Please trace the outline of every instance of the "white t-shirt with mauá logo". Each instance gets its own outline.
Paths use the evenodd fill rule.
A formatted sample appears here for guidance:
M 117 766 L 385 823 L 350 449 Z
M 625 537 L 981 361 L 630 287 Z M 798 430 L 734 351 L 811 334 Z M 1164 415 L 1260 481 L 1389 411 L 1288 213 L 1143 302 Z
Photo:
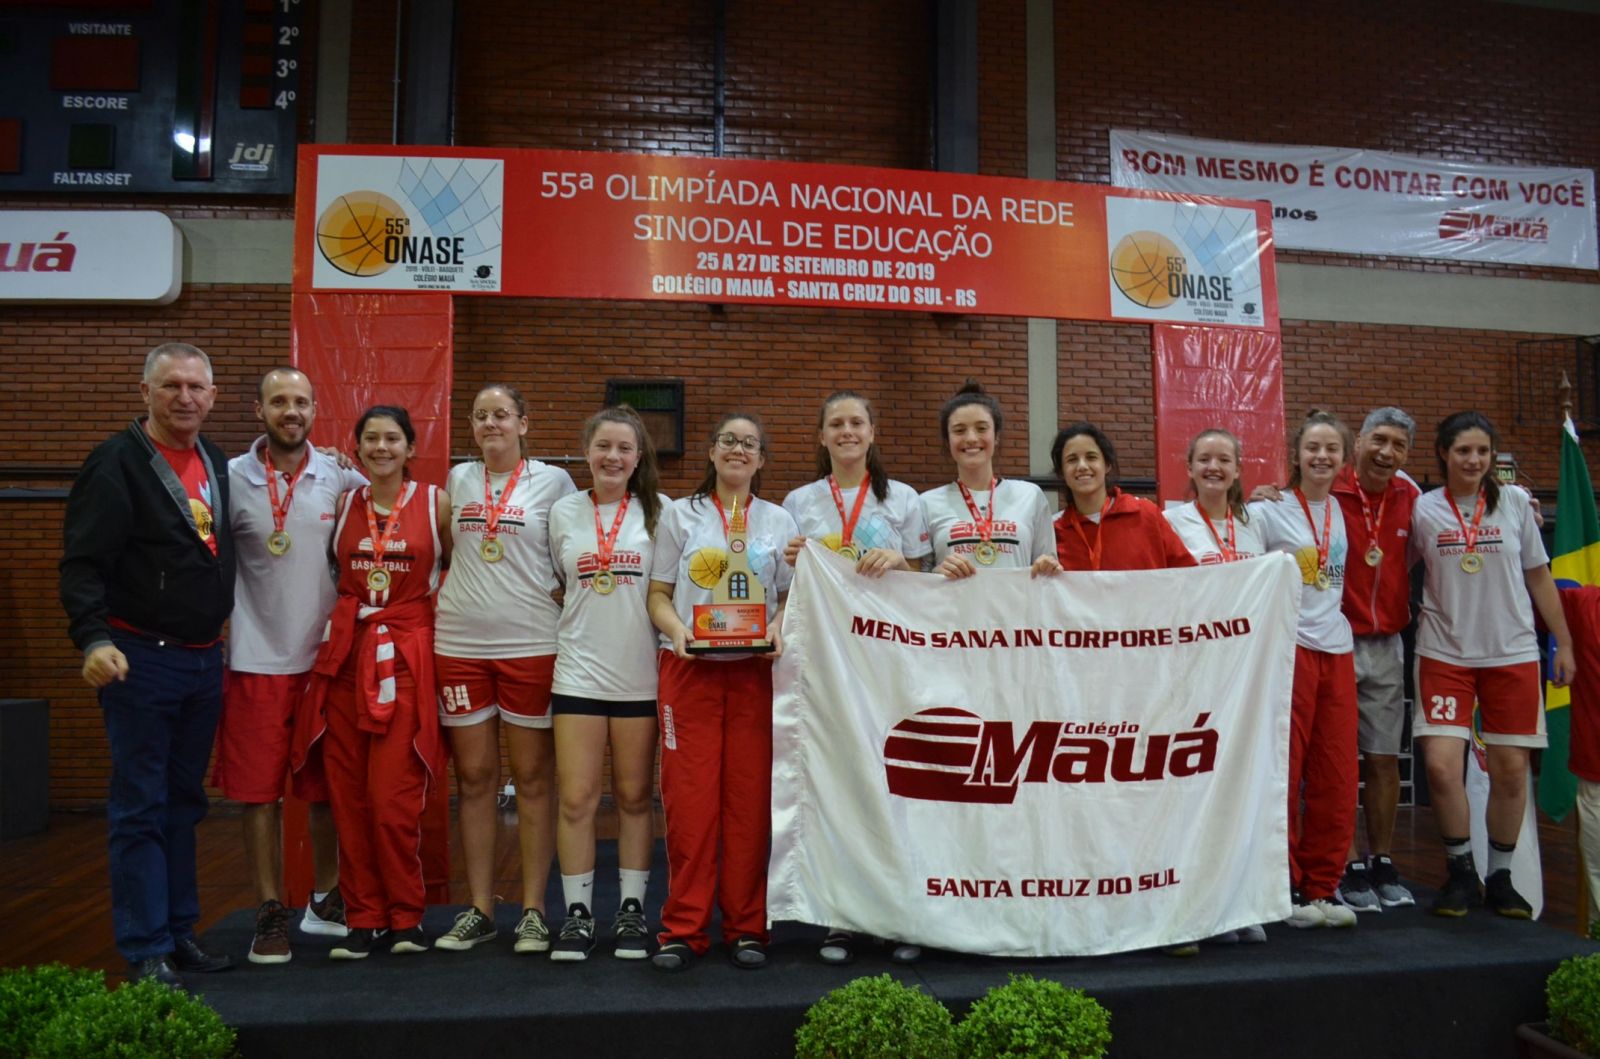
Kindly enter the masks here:
M 552 688 L 558 694 L 604 701 L 639 701 L 655 699 L 657 683 L 656 632 L 646 610 L 654 543 L 647 530 L 645 511 L 632 495 L 613 546 L 609 567 L 615 586 L 609 594 L 594 591 L 594 575 L 600 571 L 596 510 L 589 490 L 566 495 L 552 506 L 549 517 L 550 548 L 558 573 L 566 587 L 557 634 L 558 649 Z M 599 506 L 600 524 L 608 535 L 614 523 L 619 502 Z M 662 519 L 672 500 L 662 495 Z
M 1309 649 L 1331 654 L 1344 654 L 1353 652 L 1353 634 L 1341 607 L 1348 551 L 1348 544 L 1342 512 L 1335 498 L 1308 502 L 1315 533 L 1295 493 L 1291 489 L 1277 501 L 1256 501 L 1246 505 L 1253 523 L 1258 523 L 1264 549 L 1294 555 L 1302 578 L 1300 614 L 1296 632 L 1297 643 Z M 1319 559 L 1317 541 L 1322 540 L 1324 524 L 1331 530 L 1326 568 L 1331 584 L 1321 591 L 1315 585 Z
M 486 467 L 480 460 L 458 465 L 449 473 L 447 489 L 451 502 L 453 547 L 450 570 L 439 595 L 435 626 L 435 652 L 448 657 L 487 659 L 529 657 L 555 654 L 560 607 L 550 594 L 560 588 L 549 550 L 548 515 L 555 501 L 577 489 L 568 472 L 532 459 L 523 462 L 523 469 L 497 525 L 496 538 L 504 550 L 499 561 L 488 563 L 480 553 L 488 513 L 484 503 Z M 512 472 L 490 474 L 491 494 L 497 501 Z
M 839 490 L 846 510 L 842 518 L 827 477 L 792 490 L 783 501 L 783 507 L 795 519 L 801 536 L 818 541 L 836 552 L 842 545 L 842 523 L 853 510 L 861 489 L 867 489 L 867 494 L 852 533 L 852 542 L 862 553 L 874 547 L 896 551 L 911 561 L 914 568 L 931 550 L 919 497 L 909 486 L 894 480 L 889 481 L 885 500 L 880 502 L 872 491 L 870 479 L 865 479 L 858 487 Z
M 1424 563 L 1423 599 L 1417 627 L 1416 652 L 1422 656 L 1462 666 L 1493 667 L 1539 660 L 1540 654 L 1531 600 L 1525 581 L 1525 571 L 1549 562 L 1527 493 L 1519 488 L 1501 488 L 1494 513 L 1484 512 L 1474 546 L 1483 567 L 1471 575 L 1460 567 L 1466 548 L 1461 525 L 1443 488 L 1428 492 L 1416 502 L 1408 551 L 1411 559 Z M 1471 527 L 1477 496 L 1455 497 L 1463 521 Z
M 1039 486 L 1020 479 L 1001 479 L 994 491 L 993 522 L 990 539 L 999 554 L 990 569 L 1028 568 L 1038 557 L 1056 554 L 1055 533 L 1048 502 Z M 951 483 L 920 494 L 935 566 L 953 552 L 971 559 L 981 536 L 958 483 Z M 970 493 L 980 515 L 989 515 L 990 495 L 988 489 Z
M 713 591 L 725 568 L 728 544 L 722 514 L 709 496 L 698 496 L 674 500 L 663 514 L 656 536 L 650 580 L 674 585 L 673 600 L 676 613 L 687 627 L 694 629 L 694 605 L 712 603 Z M 777 611 L 780 596 L 788 591 L 794 571 L 782 558 L 786 543 L 800 533 L 792 516 L 781 507 L 753 496 L 746 511 L 746 551 L 749 567 L 764 588 L 769 626 Z M 702 655 L 708 660 L 735 660 L 749 655 L 737 652 Z M 660 646 L 671 650 L 671 638 L 661 635 Z
M 1228 522 L 1226 518 L 1209 523 L 1194 501 L 1167 508 L 1162 512 L 1200 566 L 1226 562 L 1219 546 L 1219 539 L 1225 544 L 1228 537 Z M 1254 517 L 1244 520 L 1235 517 L 1232 524 L 1234 549 L 1237 561 L 1266 554 L 1267 549 L 1262 538 L 1262 527 Z

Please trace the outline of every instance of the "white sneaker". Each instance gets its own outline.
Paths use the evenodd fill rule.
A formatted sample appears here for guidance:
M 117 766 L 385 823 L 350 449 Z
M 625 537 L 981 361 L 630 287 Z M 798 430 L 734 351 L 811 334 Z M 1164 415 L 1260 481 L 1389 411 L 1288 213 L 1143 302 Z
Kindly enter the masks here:
M 1238 942 L 1242 944 L 1264 944 L 1268 939 L 1263 925 L 1250 925 L 1239 929 L 1236 933 Z
M 1283 922 L 1292 927 L 1299 929 L 1310 929 L 1326 927 L 1328 922 L 1324 907 L 1329 904 L 1326 900 L 1304 903 L 1300 903 L 1297 898 L 1290 915 Z
M 1357 926 L 1357 912 L 1333 899 L 1320 899 L 1312 902 L 1312 906 L 1320 910 L 1324 918 L 1326 926 L 1332 928 L 1345 928 Z

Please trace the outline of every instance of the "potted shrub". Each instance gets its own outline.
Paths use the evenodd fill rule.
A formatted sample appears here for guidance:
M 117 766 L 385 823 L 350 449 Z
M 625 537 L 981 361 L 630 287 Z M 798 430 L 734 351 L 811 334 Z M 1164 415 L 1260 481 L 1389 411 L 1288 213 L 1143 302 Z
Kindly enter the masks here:
M 1053 1059 L 1101 1059 L 1110 1043 L 1110 1014 L 1094 999 L 1078 989 L 1070 989 L 1057 982 L 1024 975 L 1011 975 L 1007 985 L 995 987 L 974 1003 L 955 1031 L 958 1053 L 972 1059 L 997 1059 L 1001 1057 L 1049 1057 Z
M 31 1054 L 39 1059 L 77 1059 L 86 1055 L 113 1059 L 155 1059 L 160 1056 L 187 1059 L 229 1059 L 236 1054 L 235 1033 L 200 999 L 146 979 L 113 991 L 84 995 L 54 1015 L 35 1037 Z
M 32 1054 L 34 1037 L 62 1009 L 81 997 L 106 993 L 104 972 L 70 968 L 58 963 L 30 968 L 17 968 L 0 973 L 0 1059 L 19 1059 Z
M 856 979 L 824 995 L 809 1008 L 796 1036 L 796 1059 L 956 1059 L 952 1015 L 940 1002 L 916 988 L 904 986 L 886 974 Z
M 1520 1053 L 1526 1059 L 1581 1059 L 1600 1055 L 1600 953 L 1568 958 L 1548 977 L 1546 987 L 1547 1023 L 1520 1026 L 1517 1031 Z

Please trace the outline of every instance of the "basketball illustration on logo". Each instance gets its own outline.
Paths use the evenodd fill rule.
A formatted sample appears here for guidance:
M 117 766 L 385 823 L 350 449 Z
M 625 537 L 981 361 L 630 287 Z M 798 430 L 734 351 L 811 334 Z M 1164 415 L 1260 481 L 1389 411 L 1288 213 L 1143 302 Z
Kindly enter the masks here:
M 691 555 L 688 566 L 688 575 L 693 583 L 703 589 L 712 589 L 718 584 L 728 565 L 728 558 L 722 548 L 706 547 L 697 550 Z
M 1183 270 L 1184 255 L 1173 241 L 1158 232 L 1143 230 L 1130 233 L 1120 240 L 1111 254 L 1110 269 L 1113 280 L 1117 287 L 1128 299 L 1145 308 L 1160 309 L 1171 305 L 1176 299 L 1169 285 L 1171 272 Z
M 409 230 L 409 219 L 400 205 L 382 193 L 371 191 L 357 191 L 340 196 L 327 206 L 317 221 L 317 245 L 326 260 L 337 269 L 350 275 L 363 277 L 381 274 L 393 265 L 384 257 L 383 246 L 385 236 L 406 234 Z
M 900 797 L 923 800 L 1009 804 L 1015 799 L 1018 784 L 1000 785 L 970 782 L 982 735 L 982 720 L 974 713 L 955 707 L 938 707 L 922 710 L 896 724 L 884 742 L 884 759 L 889 792 Z

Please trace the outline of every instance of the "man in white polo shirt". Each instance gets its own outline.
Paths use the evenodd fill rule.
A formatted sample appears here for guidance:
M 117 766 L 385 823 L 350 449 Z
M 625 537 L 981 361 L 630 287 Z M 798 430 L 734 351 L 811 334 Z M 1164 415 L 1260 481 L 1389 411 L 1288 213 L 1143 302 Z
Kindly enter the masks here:
M 243 826 L 247 861 L 260 900 L 250 958 L 255 963 L 284 963 L 290 959 L 289 929 L 291 914 L 282 895 L 281 796 L 287 774 L 293 711 L 311 668 L 336 594 L 327 558 L 337 499 L 344 490 L 365 484 L 364 479 L 309 443 L 316 408 L 311 382 L 302 372 L 288 367 L 271 370 L 261 380 L 254 412 L 266 429 L 245 454 L 229 461 L 229 485 L 236 499 L 230 509 L 239 567 L 222 718 L 218 733 L 214 782 L 226 797 L 244 803 Z M 295 794 L 309 802 L 315 885 L 300 925 L 303 931 L 341 936 L 347 932 L 338 887 L 337 846 L 322 775 L 309 769 L 295 778 Z

